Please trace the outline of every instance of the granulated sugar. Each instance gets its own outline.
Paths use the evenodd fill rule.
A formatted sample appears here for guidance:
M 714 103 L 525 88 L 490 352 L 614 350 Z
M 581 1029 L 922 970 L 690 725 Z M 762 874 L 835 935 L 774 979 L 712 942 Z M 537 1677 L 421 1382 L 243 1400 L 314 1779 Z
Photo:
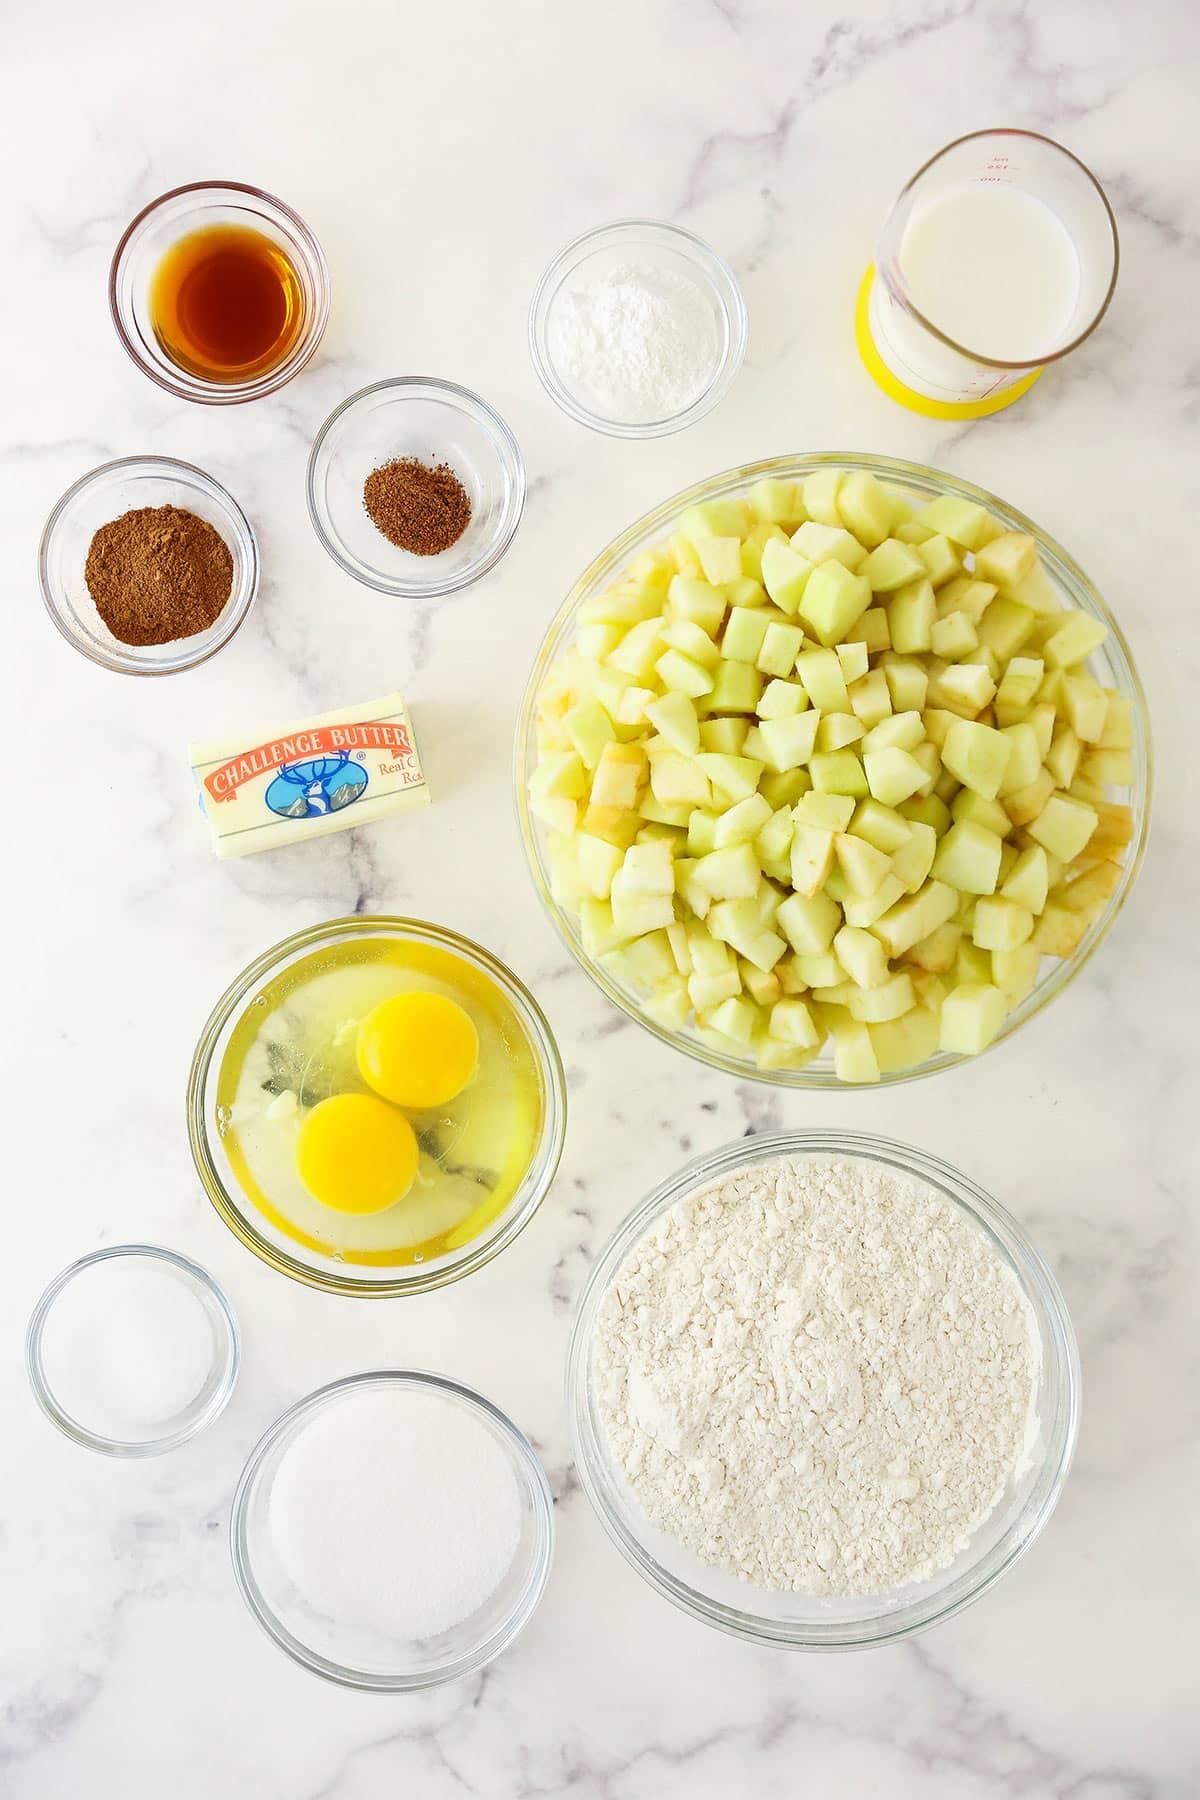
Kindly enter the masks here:
M 47 1316 L 41 1340 L 41 1358 L 46 1380 L 59 1405 L 75 1422 L 96 1435 L 122 1442 L 145 1442 L 170 1429 L 200 1393 L 209 1374 L 214 1354 L 213 1332 L 201 1302 L 184 1281 L 155 1258 L 132 1255 L 101 1258 L 78 1271 L 58 1294 Z
M 379 1385 L 346 1390 L 313 1418 L 282 1457 L 271 1491 L 270 1518 L 276 1546 L 290 1578 L 309 1605 L 332 1620 L 394 1639 L 427 1639 L 452 1628 L 481 1608 L 504 1580 L 518 1547 L 521 1519 L 519 1487 L 507 1457 L 481 1420 L 432 1391 Z
M 700 287 L 674 270 L 626 265 L 567 291 L 557 302 L 551 330 L 552 357 L 559 375 L 575 398 L 597 416 L 623 423 L 649 423 L 676 415 L 697 400 L 711 381 L 720 357 L 721 342 L 713 312 Z
M 813 1158 L 746 1168 L 677 1202 L 639 1243 L 615 1279 L 599 1312 L 593 1362 L 601 1417 L 615 1458 L 649 1520 L 703 1560 L 767 1589 L 844 1596 L 873 1594 L 921 1580 L 947 1565 L 995 1506 L 1029 1439 L 1039 1356 L 1031 1311 L 1013 1272 L 966 1216 L 922 1182 L 871 1161 Z

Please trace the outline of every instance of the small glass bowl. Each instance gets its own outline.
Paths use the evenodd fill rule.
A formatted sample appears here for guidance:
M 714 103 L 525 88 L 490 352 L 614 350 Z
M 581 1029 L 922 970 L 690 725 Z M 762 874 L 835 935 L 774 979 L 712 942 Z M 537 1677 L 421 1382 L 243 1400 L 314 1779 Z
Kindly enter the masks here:
M 100 1249 L 66 1267 L 45 1289 L 31 1317 L 26 1333 L 26 1368 L 33 1393 L 45 1414 L 74 1443 L 105 1455 L 124 1459 L 154 1456 L 180 1447 L 216 1420 L 227 1404 L 235 1388 L 240 1364 L 240 1333 L 230 1301 L 210 1274 L 188 1258 L 160 1246 L 130 1244 Z M 43 1358 L 44 1333 L 53 1308 L 65 1289 L 84 1272 L 132 1258 L 151 1260 L 193 1295 L 203 1308 L 212 1333 L 212 1359 L 205 1382 L 184 1410 L 157 1436 L 138 1439 L 120 1439 L 101 1434 L 67 1411 L 52 1389 Z
M 452 1283 L 484 1266 L 519 1235 L 545 1198 L 557 1172 L 566 1134 L 566 1081 L 559 1053 L 546 1018 L 527 988 L 507 966 L 481 946 L 442 927 L 422 921 L 389 916 L 353 915 L 304 929 L 272 947 L 238 975 L 216 1004 L 204 1027 L 189 1070 L 187 1102 L 189 1140 L 198 1175 L 220 1217 L 241 1243 L 269 1267 L 309 1286 L 347 1296 L 389 1297 L 424 1292 Z M 282 1233 L 247 1200 L 233 1169 L 217 1122 L 217 1090 L 222 1061 L 232 1033 L 259 989 L 289 967 L 319 951 L 373 938 L 438 947 L 463 960 L 497 986 L 521 1023 L 541 1077 L 542 1129 L 524 1178 L 506 1206 L 483 1232 L 451 1253 L 421 1263 L 382 1265 L 352 1264 Z
M 568 1355 L 567 1399 L 581 1484 L 608 1534 L 632 1566 L 663 1596 L 695 1619 L 763 1646 L 812 1651 L 860 1650 L 898 1641 L 946 1620 L 978 1599 L 1029 1549 L 1053 1511 L 1069 1471 L 1079 1425 L 1081 1376 L 1074 1330 L 1059 1287 L 1024 1230 L 1000 1205 L 960 1171 L 924 1151 L 869 1134 L 812 1130 L 755 1135 L 694 1159 L 656 1187 L 629 1214 L 601 1252 L 579 1302 Z M 592 1342 L 600 1305 L 633 1247 L 679 1199 L 743 1168 L 785 1158 L 833 1156 L 884 1165 L 927 1184 L 977 1226 L 1014 1273 L 1032 1312 L 1042 1355 L 1035 1403 L 1036 1430 L 997 1504 L 950 1566 L 930 1578 L 883 1595 L 851 1599 L 769 1592 L 706 1565 L 646 1518 L 613 1459 L 597 1405 L 592 1373 Z
M 43 598 L 51 619 L 64 638 L 91 661 L 114 671 L 135 675 L 166 675 L 196 666 L 220 650 L 241 626 L 255 597 L 259 579 L 259 553 L 253 528 L 232 496 L 208 474 L 188 463 L 155 456 L 132 456 L 104 464 L 77 480 L 57 502 L 46 523 L 39 549 L 39 576 Z M 196 514 L 212 525 L 226 542 L 234 562 L 230 596 L 221 614 L 206 631 L 159 645 L 130 646 L 117 639 L 102 622 L 86 585 L 85 566 L 92 537 L 100 527 L 132 510 L 172 505 Z
M 453 383 L 435 378 L 401 377 L 378 382 L 351 395 L 326 420 L 314 441 L 306 473 L 309 516 L 324 548 L 349 575 L 380 592 L 417 599 L 457 592 L 484 576 L 507 551 L 522 517 L 527 478 L 519 445 L 505 421 L 478 395 Z M 470 498 L 471 518 L 460 538 L 446 550 L 420 557 L 391 543 L 372 522 L 363 504 L 363 485 L 371 472 L 386 462 L 410 456 L 432 467 L 444 461 L 452 468 Z
M 744 358 L 748 328 L 744 297 L 731 267 L 709 244 L 686 229 L 664 222 L 634 219 L 616 222 L 591 230 L 572 241 L 553 259 L 534 291 L 528 322 L 529 349 L 535 370 L 545 390 L 566 414 L 591 429 L 615 437 L 643 439 L 671 434 L 689 427 L 718 404 L 731 386 Z M 654 271 L 672 272 L 690 279 L 708 302 L 716 328 L 719 348 L 706 386 L 682 411 L 649 421 L 622 420 L 598 414 L 574 393 L 556 363 L 554 348 L 558 306 L 584 271 L 592 280 L 631 262 Z
M 205 404 L 230 405 L 257 399 L 277 391 L 293 378 L 313 356 L 325 331 L 330 307 L 330 274 L 319 244 L 305 222 L 285 203 L 254 187 L 234 182 L 197 182 L 171 190 L 153 201 L 134 218 L 118 243 L 110 268 L 109 301 L 118 336 L 135 364 L 156 383 L 181 398 Z M 150 316 L 149 297 L 154 275 L 165 253 L 181 238 L 205 227 L 230 224 L 250 227 L 281 248 L 293 266 L 301 286 L 303 312 L 300 327 L 290 351 L 280 363 L 243 382 L 208 380 L 182 368 L 167 356 L 158 341 Z
M 236 1579 L 244 1600 L 262 1627 L 295 1662 L 341 1686 L 387 1693 L 413 1692 L 459 1679 L 486 1666 L 516 1638 L 538 1606 L 549 1574 L 554 1544 L 553 1500 L 546 1475 L 530 1443 L 510 1419 L 482 1395 L 448 1379 L 422 1371 L 388 1370 L 358 1374 L 329 1384 L 296 1403 L 269 1428 L 248 1459 L 234 1497 L 231 1521 L 231 1551 Z M 431 1641 L 392 1640 L 340 1622 L 314 1609 L 296 1589 L 273 1541 L 271 1514 L 272 1483 L 287 1452 L 317 1415 L 333 1409 L 346 1394 L 367 1386 L 421 1389 L 439 1397 L 448 1408 L 471 1413 L 506 1453 L 521 1496 L 521 1524 L 518 1548 L 504 1581 L 481 1609 Z

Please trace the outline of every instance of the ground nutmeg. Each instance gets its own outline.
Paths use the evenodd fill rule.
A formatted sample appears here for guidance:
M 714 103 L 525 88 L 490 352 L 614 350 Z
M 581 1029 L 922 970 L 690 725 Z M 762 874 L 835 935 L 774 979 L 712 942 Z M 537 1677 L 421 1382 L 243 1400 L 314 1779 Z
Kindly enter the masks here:
M 227 544 L 211 524 L 185 509 L 168 505 L 131 510 L 95 531 L 85 563 L 85 582 L 102 621 L 117 640 L 132 646 L 157 645 L 192 636 L 211 627 L 227 603 L 233 584 L 233 557 Z
M 394 545 L 421 556 L 435 555 L 455 544 L 471 518 L 471 503 L 465 488 L 453 470 L 444 462 L 431 467 L 412 457 L 404 457 L 386 463 L 369 474 L 362 490 L 365 509 L 378 530 Z

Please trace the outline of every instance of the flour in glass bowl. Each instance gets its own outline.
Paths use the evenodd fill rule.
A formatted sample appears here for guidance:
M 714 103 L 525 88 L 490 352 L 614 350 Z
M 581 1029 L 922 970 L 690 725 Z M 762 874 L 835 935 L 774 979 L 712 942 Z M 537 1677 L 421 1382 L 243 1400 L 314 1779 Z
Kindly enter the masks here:
M 593 1371 L 600 1417 L 614 1457 L 648 1519 L 702 1560 L 766 1590 L 863 1597 L 923 1580 L 948 1565 L 994 1508 L 1032 1439 L 1039 1352 L 1033 1315 L 1013 1271 L 968 1217 L 924 1183 L 879 1162 L 814 1157 L 746 1167 L 679 1200 L 663 1214 L 627 1258 L 602 1303 L 593 1346 Z
M 552 358 L 560 378 L 577 401 L 599 417 L 626 424 L 647 424 L 675 416 L 699 399 L 711 381 L 721 358 L 721 336 L 713 311 L 702 290 L 690 279 L 672 269 L 625 264 L 567 290 L 557 301 L 550 336 Z

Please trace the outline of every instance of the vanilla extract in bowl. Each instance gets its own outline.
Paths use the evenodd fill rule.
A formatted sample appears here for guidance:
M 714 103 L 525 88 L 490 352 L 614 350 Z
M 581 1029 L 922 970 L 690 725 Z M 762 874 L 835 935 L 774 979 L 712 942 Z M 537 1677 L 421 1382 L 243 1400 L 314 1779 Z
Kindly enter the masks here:
M 150 321 L 163 352 L 176 366 L 201 379 L 216 382 L 243 382 L 270 372 L 283 363 L 294 347 L 303 323 L 304 301 L 300 275 L 283 247 L 260 231 L 238 224 L 213 224 L 185 234 L 168 248 L 155 270 L 150 289 Z

